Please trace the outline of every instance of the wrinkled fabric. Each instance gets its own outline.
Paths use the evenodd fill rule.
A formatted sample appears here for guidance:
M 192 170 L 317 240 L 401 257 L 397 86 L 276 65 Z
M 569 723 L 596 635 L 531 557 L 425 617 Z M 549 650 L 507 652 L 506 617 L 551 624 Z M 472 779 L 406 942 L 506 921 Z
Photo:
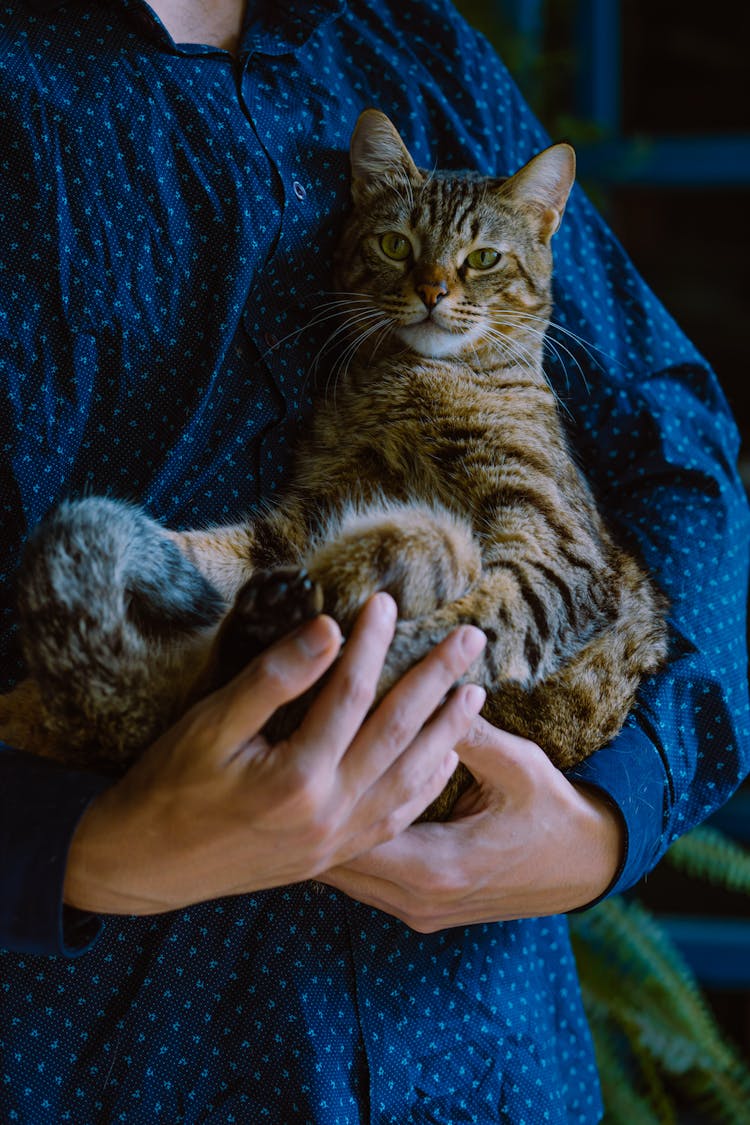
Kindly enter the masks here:
M 373 104 L 391 115 L 419 164 L 510 174 L 548 142 L 490 48 L 442 0 L 249 4 L 239 59 L 209 46 L 175 44 L 145 3 L 5 3 L 0 9 L 0 509 L 3 532 L 0 641 L 5 686 L 22 676 L 12 580 L 28 530 L 61 498 L 93 491 L 140 501 L 174 528 L 235 519 L 280 489 L 315 395 L 331 393 L 330 321 L 325 320 L 333 246 L 348 196 L 348 141 L 359 111 Z M 590 1123 L 601 1117 L 598 1083 L 564 918 L 536 919 L 418 935 L 394 919 L 331 891 L 301 886 L 210 902 L 155 918 L 91 918 L 61 907 L 66 850 L 82 810 L 109 781 L 37 762 L 8 746 L 0 752 L 0 984 L 0 1119 L 32 1125 L 287 1123 Z M 619 806 L 627 828 L 628 850 L 612 891 L 631 886 L 678 836 L 727 798 L 749 767 L 744 620 L 748 515 L 734 468 L 737 433 L 712 372 L 649 291 L 578 189 L 556 239 L 556 304 L 547 364 L 582 462 L 620 535 L 642 553 L 671 599 L 672 663 L 645 685 L 622 735 L 575 771 Z

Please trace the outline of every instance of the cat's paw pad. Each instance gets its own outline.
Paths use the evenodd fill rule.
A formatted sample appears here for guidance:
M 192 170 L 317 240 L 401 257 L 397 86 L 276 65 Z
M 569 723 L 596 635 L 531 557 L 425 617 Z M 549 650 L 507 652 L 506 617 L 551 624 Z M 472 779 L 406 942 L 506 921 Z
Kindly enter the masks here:
M 256 572 L 238 593 L 232 613 L 240 616 L 250 630 L 267 631 L 273 641 L 321 612 L 323 605 L 323 594 L 320 585 L 312 580 L 304 568 L 288 566 Z
M 222 628 L 220 643 L 220 663 L 224 677 L 233 675 L 277 640 L 322 611 L 323 605 L 323 592 L 319 584 L 313 581 L 304 568 L 289 566 L 259 571 L 238 591 L 234 605 Z

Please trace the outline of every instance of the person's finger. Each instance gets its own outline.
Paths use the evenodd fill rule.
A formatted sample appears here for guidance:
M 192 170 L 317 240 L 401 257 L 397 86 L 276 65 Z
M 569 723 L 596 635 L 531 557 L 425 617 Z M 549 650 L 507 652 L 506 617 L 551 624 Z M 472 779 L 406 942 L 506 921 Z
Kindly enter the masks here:
M 240 745 L 256 734 L 279 707 L 302 694 L 318 680 L 334 661 L 341 647 L 341 635 L 338 625 L 328 616 L 320 615 L 276 643 L 252 662 L 236 677 L 201 704 L 210 712 L 206 720 L 216 724 L 216 748 L 220 752 Z
M 485 782 L 504 791 L 529 784 L 541 758 L 550 767 L 549 759 L 536 744 L 522 737 L 494 727 L 479 716 L 466 734 L 457 741 L 455 749 L 460 759 L 478 781 Z
M 445 826 L 432 823 L 421 823 L 410 827 L 397 836 L 340 865 L 332 868 L 316 877 L 322 882 L 337 888 L 351 897 L 403 918 L 410 912 L 420 909 L 427 887 L 433 893 L 437 877 L 444 877 L 446 889 L 453 886 L 452 871 L 455 864 L 456 852 Z
M 357 811 L 363 825 L 375 821 L 374 827 L 377 832 L 377 810 L 385 808 L 390 822 L 388 836 L 395 835 L 413 822 L 442 791 L 458 764 L 458 758 L 453 748 L 481 709 L 487 693 L 476 685 L 463 685 L 455 690 L 426 723 L 407 747 L 384 772 L 377 776 L 358 804 Z
M 402 918 L 410 904 L 410 896 L 400 884 L 357 872 L 348 864 L 345 866 L 335 867 L 317 876 L 315 880 L 333 887 L 355 900 L 374 907 L 385 913 Z
M 305 745 L 307 754 L 323 757 L 334 767 L 338 764 L 360 728 L 374 701 L 379 678 L 394 631 L 397 611 L 395 603 L 389 595 L 379 592 L 369 600 L 359 615 L 341 656 L 328 681 L 314 700 L 292 741 Z
M 430 882 L 435 871 L 449 870 L 457 854 L 454 827 L 437 822 L 420 822 L 411 824 L 399 834 L 359 854 L 333 870 L 337 878 L 346 871 L 347 878 L 369 880 L 402 888 L 405 895 L 411 895 Z
M 343 762 L 348 784 L 364 792 L 398 760 L 439 706 L 450 690 L 476 659 L 486 643 L 484 633 L 472 626 L 461 626 L 441 642 L 403 676 L 401 680 L 389 691 L 363 725 L 360 737 L 352 743 Z M 448 709 L 443 717 L 455 718 L 458 713 Z M 434 739 L 424 744 L 429 749 L 434 743 Z M 444 749 L 450 749 L 453 743 L 447 742 Z M 460 695 L 455 702 L 467 697 Z

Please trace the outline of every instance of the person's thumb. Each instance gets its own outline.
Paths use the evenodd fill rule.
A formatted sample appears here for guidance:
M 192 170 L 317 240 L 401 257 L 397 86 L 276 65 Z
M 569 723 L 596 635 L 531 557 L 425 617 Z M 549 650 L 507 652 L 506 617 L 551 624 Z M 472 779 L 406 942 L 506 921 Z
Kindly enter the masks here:
M 542 750 L 534 743 L 517 735 L 494 727 L 482 718 L 478 718 L 464 737 L 455 747 L 458 757 L 478 782 L 506 790 L 517 785 L 527 783 L 538 766 L 540 758 L 548 762 Z

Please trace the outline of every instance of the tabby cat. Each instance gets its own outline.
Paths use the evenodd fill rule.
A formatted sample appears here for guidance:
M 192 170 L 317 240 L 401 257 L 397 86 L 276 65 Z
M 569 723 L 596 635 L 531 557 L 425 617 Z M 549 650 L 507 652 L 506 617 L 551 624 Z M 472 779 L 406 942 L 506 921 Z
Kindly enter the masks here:
M 381 682 L 381 692 L 459 623 L 474 622 L 488 635 L 487 647 L 467 677 L 488 689 L 484 714 L 493 723 L 537 741 L 559 767 L 569 767 L 615 736 L 629 710 L 641 676 L 657 669 L 667 653 L 663 600 L 637 562 L 614 543 L 566 443 L 555 398 L 542 370 L 544 336 L 551 309 L 551 239 L 560 223 L 574 176 L 574 150 L 562 143 L 545 150 L 508 180 L 418 170 L 391 121 L 369 109 L 360 116 L 351 143 L 353 205 L 335 259 L 335 288 L 348 305 L 352 346 L 330 402 L 321 404 L 298 456 L 295 478 L 281 506 L 240 525 L 179 534 L 166 531 L 133 506 L 94 496 L 59 507 L 30 537 L 19 583 L 23 648 L 31 678 L 0 702 L 0 735 L 29 749 L 77 764 L 120 770 L 198 695 L 225 680 L 293 623 L 324 609 L 346 630 L 370 593 L 387 589 L 398 602 L 400 619 Z M 461 766 L 430 815 L 444 816 L 469 777 Z M 293 705 L 274 719 L 274 738 L 300 719 Z

